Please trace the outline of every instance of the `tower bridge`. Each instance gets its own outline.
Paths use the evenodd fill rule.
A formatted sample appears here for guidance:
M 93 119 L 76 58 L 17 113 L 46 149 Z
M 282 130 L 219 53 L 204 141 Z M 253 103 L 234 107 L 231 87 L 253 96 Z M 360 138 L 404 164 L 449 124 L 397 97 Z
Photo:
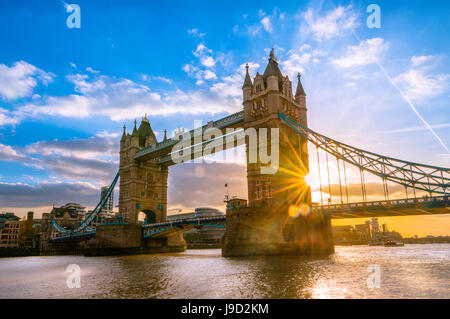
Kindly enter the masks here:
M 223 242 L 222 255 L 229 256 L 271 254 L 328 254 L 335 251 L 331 231 L 331 218 L 346 218 L 380 216 L 397 216 L 450 213 L 448 190 L 450 181 L 450 169 L 400 160 L 366 151 L 334 140 L 308 128 L 307 121 L 306 95 L 299 75 L 294 95 L 290 79 L 282 74 L 272 49 L 264 74 L 256 74 L 252 81 L 247 65 L 243 88 L 243 110 L 171 138 L 164 135 L 163 140 L 158 142 L 148 119 L 144 116 L 138 128 L 136 121 L 130 135 L 125 128 L 120 141 L 120 160 L 119 171 L 101 201 L 79 226 L 69 231 L 53 222 L 55 234 L 54 242 L 90 239 L 85 245 L 98 253 L 111 251 L 136 253 L 143 252 L 180 251 L 187 248 L 181 233 L 189 229 L 206 226 L 227 227 Z M 227 207 L 226 217 L 201 218 L 167 222 L 167 195 L 169 167 L 178 163 L 177 158 L 187 161 L 209 154 L 239 146 L 245 144 L 247 160 L 248 205 L 241 207 Z M 320 152 L 324 153 L 328 164 L 328 156 L 335 157 L 338 167 L 340 204 L 324 203 L 322 193 L 326 186 L 321 184 Z M 119 212 L 125 217 L 122 225 L 101 225 L 94 229 L 89 227 L 111 194 L 120 175 Z M 311 199 L 311 189 L 304 179 L 314 161 L 309 159 L 308 143 L 316 147 L 319 172 L 321 203 L 315 206 Z M 345 164 L 350 165 L 360 171 L 362 202 L 354 203 L 349 202 Z M 366 191 L 364 174 L 371 174 L 381 179 L 385 198 L 379 201 L 368 201 Z M 389 198 L 388 182 L 404 186 L 406 198 L 393 200 Z M 138 214 L 144 212 L 148 223 L 142 227 L 138 225 Z M 416 191 L 428 193 L 426 198 L 416 197 Z M 210 133 L 215 130 L 227 131 L 220 136 Z M 328 192 L 331 199 L 331 185 L 328 181 Z M 415 195 L 409 198 L 408 191 Z M 341 177 L 341 166 L 345 175 Z

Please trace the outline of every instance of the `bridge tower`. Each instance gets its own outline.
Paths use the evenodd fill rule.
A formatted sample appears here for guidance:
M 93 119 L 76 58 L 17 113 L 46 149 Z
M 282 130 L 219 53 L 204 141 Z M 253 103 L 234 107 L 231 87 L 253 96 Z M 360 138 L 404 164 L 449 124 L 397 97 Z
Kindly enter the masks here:
M 262 146 L 261 135 L 267 133 L 267 147 L 272 163 L 277 144 L 279 152 L 279 168 L 270 173 L 261 171 L 264 165 L 259 152 L 256 163 L 249 162 L 250 139 L 246 140 L 247 159 L 248 207 L 227 209 L 227 226 L 222 253 L 225 256 L 272 254 L 289 254 L 328 253 L 333 251 L 330 220 L 318 216 L 313 218 L 309 215 L 312 205 L 310 187 L 305 183 L 305 178 L 309 171 L 307 141 L 279 119 L 278 111 L 301 124 L 307 126 L 306 96 L 298 73 L 298 83 L 294 96 L 292 90 L 292 84 L 287 75 L 283 76 L 279 68 L 277 60 L 272 49 L 269 60 L 263 75 L 257 73 L 252 82 L 249 74 L 248 65 L 243 86 L 244 130 L 255 128 L 258 136 L 258 149 Z M 278 129 L 278 143 L 271 133 L 273 128 Z M 268 131 L 261 131 L 264 127 Z
M 138 224 L 138 216 L 141 211 L 146 215 L 146 219 L 148 223 L 154 223 L 166 221 L 167 213 L 167 190 L 168 166 L 157 165 L 156 159 L 141 161 L 136 161 L 134 158 L 137 150 L 147 146 L 152 145 L 157 142 L 155 135 L 146 116 L 142 120 L 138 130 L 135 122 L 132 134 L 127 134 L 125 126 L 120 143 L 120 165 L 119 169 L 120 179 L 119 212 L 124 215 L 124 220 L 131 224 Z

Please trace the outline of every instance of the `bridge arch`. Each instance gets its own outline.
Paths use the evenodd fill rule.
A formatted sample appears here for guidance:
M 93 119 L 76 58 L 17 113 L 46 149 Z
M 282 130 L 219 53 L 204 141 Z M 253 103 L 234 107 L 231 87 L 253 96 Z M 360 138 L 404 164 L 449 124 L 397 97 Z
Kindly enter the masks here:
M 138 214 L 138 222 L 143 221 L 144 224 L 149 224 L 156 223 L 157 221 L 157 215 L 153 210 L 147 209 L 143 209 L 145 210 L 141 210 Z

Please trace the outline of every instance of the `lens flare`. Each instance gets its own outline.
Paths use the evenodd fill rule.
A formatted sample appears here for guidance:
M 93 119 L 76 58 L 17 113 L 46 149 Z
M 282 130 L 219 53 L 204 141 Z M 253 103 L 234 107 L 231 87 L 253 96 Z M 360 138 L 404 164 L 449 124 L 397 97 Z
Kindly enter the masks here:
M 297 218 L 301 216 L 307 216 L 310 214 L 311 210 L 309 205 L 305 203 L 303 203 L 298 206 L 296 205 L 291 204 L 288 211 L 290 217 Z

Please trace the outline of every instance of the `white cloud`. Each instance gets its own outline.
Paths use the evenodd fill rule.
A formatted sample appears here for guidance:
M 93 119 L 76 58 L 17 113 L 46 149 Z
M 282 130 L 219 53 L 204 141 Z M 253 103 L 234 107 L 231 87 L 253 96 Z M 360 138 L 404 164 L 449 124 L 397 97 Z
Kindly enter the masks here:
M 193 52 L 194 56 L 199 57 L 200 57 L 205 54 L 212 53 L 212 50 L 207 48 L 203 43 L 201 43 L 197 45 L 196 51 Z
M 223 98 L 210 91 L 195 90 L 187 91 L 176 90 L 165 92 L 161 94 L 154 92 L 146 86 L 127 79 L 120 79 L 102 75 L 91 78 L 84 75 L 77 74 L 66 77 L 74 84 L 75 91 L 79 93 L 65 96 L 48 96 L 32 103 L 28 103 L 17 108 L 15 115 L 21 117 L 38 117 L 44 115 L 83 118 L 91 116 L 106 116 L 115 121 L 137 118 L 146 113 L 152 116 L 168 116 L 179 113 L 186 114 L 205 114 L 230 113 L 238 111 L 240 104 L 232 99 Z M 194 74 L 199 82 L 205 79 L 217 79 L 216 73 L 208 70 L 200 70 Z
M 96 74 L 101 73 L 97 70 L 94 70 L 94 69 L 90 67 L 86 67 L 86 71 L 90 72 L 91 73 Z
M 411 61 L 413 65 L 414 66 L 418 66 L 430 61 L 430 60 L 434 59 L 434 56 L 430 55 L 426 56 L 415 56 L 411 57 Z
M 13 66 L 9 67 L 4 64 L 0 64 L 0 95 L 3 99 L 10 100 L 32 96 L 33 90 L 37 85 L 40 82 L 45 85 L 52 81 L 55 76 L 54 74 L 44 71 L 24 61 L 18 61 L 13 64 Z
M 19 122 L 19 118 L 18 117 L 11 114 L 11 112 L 1 107 L 0 108 L 0 126 L 5 125 L 13 125 L 18 123 Z
M 198 29 L 199 28 L 192 28 L 194 29 L 187 30 L 187 33 L 195 37 L 200 38 L 204 37 L 207 34 L 203 33 L 200 33 Z
M 264 28 L 267 32 L 272 33 L 273 29 L 273 28 L 270 18 L 266 16 L 267 17 L 264 17 L 261 21 L 262 24 Z
M 222 78 L 220 82 L 216 83 L 209 89 L 213 92 L 219 96 L 223 98 L 233 98 L 238 104 L 242 96 L 242 87 L 244 80 L 245 72 L 245 64 L 242 64 L 236 71 L 233 75 L 227 76 Z M 250 71 L 260 67 L 260 65 L 256 63 L 248 63 Z
M 201 57 L 201 59 L 200 59 L 202 64 L 207 67 L 211 67 L 215 65 L 215 63 L 214 59 L 210 56 L 204 56 L 206 57 Z
M 313 63 L 318 63 L 322 60 L 319 59 L 326 54 L 322 51 L 317 49 L 311 50 L 311 46 L 307 44 L 302 44 L 298 49 L 294 49 L 287 52 L 286 58 L 281 61 L 280 64 L 284 72 L 284 73 L 288 74 L 292 80 L 297 74 L 299 72 L 303 73 Z M 276 51 L 280 51 L 279 49 Z
M 142 80 L 147 81 L 152 80 L 164 82 L 170 84 L 174 83 L 173 82 L 172 80 L 166 77 L 160 76 L 151 76 L 144 74 L 141 75 Z
M 210 71 L 211 70 L 207 70 L 203 72 L 204 76 L 204 79 L 216 79 L 217 77 L 215 73 Z
M 346 56 L 339 58 L 331 58 L 331 61 L 337 66 L 341 68 L 347 68 L 360 66 L 369 64 L 377 62 L 380 59 L 381 55 L 387 51 L 389 46 L 382 38 L 373 38 L 366 40 L 362 41 L 357 45 L 348 47 Z
M 0 144 L 0 160 L 3 161 L 22 161 L 26 157 L 21 154 L 20 154 L 10 146 L 8 145 Z
M 314 37 L 317 41 L 321 41 L 342 35 L 343 31 L 355 28 L 358 24 L 356 20 L 357 18 L 356 14 L 351 10 L 351 6 L 344 7 L 340 6 L 335 9 L 336 10 L 329 11 L 326 15 L 322 16 L 318 16 L 314 13 L 312 9 L 308 9 L 302 16 L 305 20 L 308 28 L 307 31 L 313 33 Z
M 448 84 L 448 79 L 450 78 L 450 74 L 443 74 L 435 75 L 427 74 L 424 70 L 420 69 L 413 69 L 401 74 L 394 78 L 394 82 L 398 84 L 402 88 L 404 93 L 409 99 L 417 101 L 436 96 L 442 94 L 445 90 Z

